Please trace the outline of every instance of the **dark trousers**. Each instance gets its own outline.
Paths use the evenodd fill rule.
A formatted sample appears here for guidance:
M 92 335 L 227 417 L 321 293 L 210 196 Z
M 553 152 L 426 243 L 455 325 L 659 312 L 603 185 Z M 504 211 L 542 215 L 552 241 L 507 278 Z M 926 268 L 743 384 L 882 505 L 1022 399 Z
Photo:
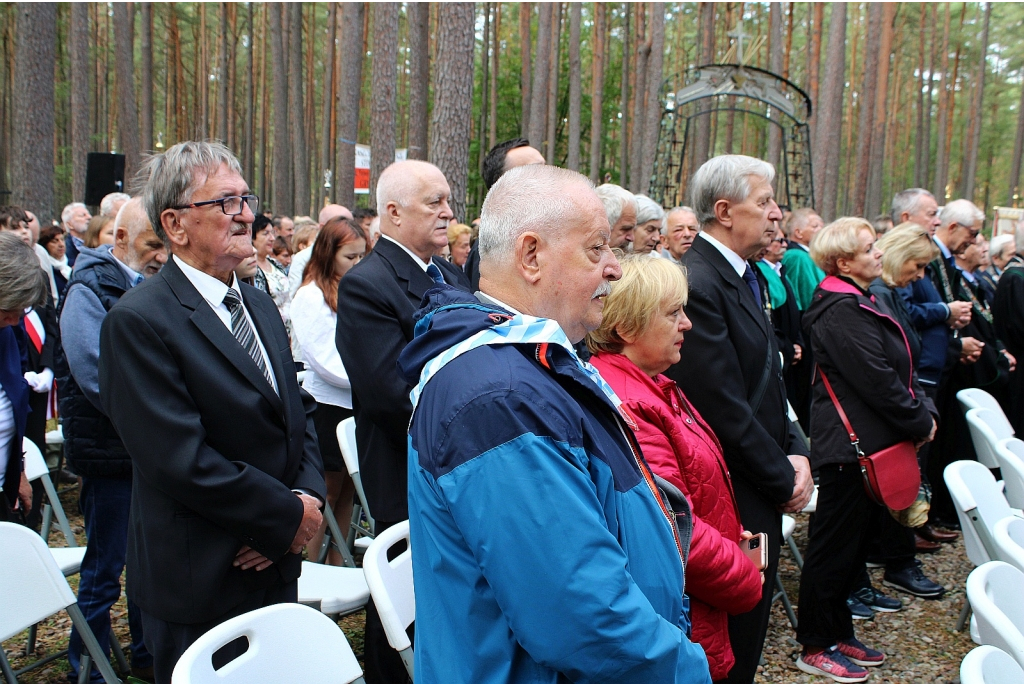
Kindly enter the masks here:
M 125 566 L 132 483 L 130 479 L 118 479 L 85 476 L 82 480 L 80 507 L 85 519 L 87 546 L 80 573 L 78 604 L 102 649 L 109 654 L 110 610 L 121 596 L 121 576 Z M 143 642 L 143 630 L 138 609 L 128 600 L 128 616 L 131 635 L 132 667 L 147 668 L 153 661 Z M 77 629 L 72 628 L 69 644 L 69 658 L 71 677 L 76 679 L 83 645 Z M 89 682 L 103 682 L 99 672 L 93 666 Z
M 146 645 L 153 656 L 155 683 L 169 683 L 175 665 L 186 649 L 200 637 L 214 627 L 241 614 L 278 603 L 297 602 L 297 580 L 250 593 L 243 602 L 215 619 L 203 623 L 189 624 L 175 623 L 162 620 L 143 610 L 141 613 Z M 214 661 L 214 667 L 218 669 L 244 652 L 244 645 L 233 645 L 229 643 L 229 648 L 216 653 L 219 659 Z
M 733 683 L 753 683 L 769 624 L 775 576 L 778 568 L 782 541 L 781 528 L 781 514 L 746 482 L 736 479 L 733 483 L 743 527 L 756 534 L 763 531 L 767 536 L 768 566 L 765 571 L 765 583 L 761 601 L 749 612 L 729 617 L 729 636 L 736 662 L 724 682 Z
M 364 637 L 364 677 L 367 683 L 409 683 L 410 679 L 401 657 L 396 650 L 391 647 L 379 615 L 371 598 L 366 609 L 366 625 Z M 375 523 L 375 533 L 379 534 L 383 531 L 397 524 L 399 522 L 383 522 L 378 519 Z M 402 552 L 396 549 L 395 555 Z
M 944 468 L 954 461 L 965 459 L 976 459 L 970 432 L 955 395 L 965 385 L 952 378 L 943 380 L 934 399 L 940 418 L 935 440 L 930 445 L 926 470 L 932 489 L 930 518 L 943 522 L 956 523 L 958 517 L 943 476 Z
M 802 571 L 799 596 L 797 640 L 804 646 L 829 648 L 837 642 L 854 637 L 852 617 L 846 601 L 864 568 L 871 531 L 881 521 L 880 514 L 891 517 L 868 498 L 864 490 L 861 473 L 856 464 L 830 464 L 819 468 L 819 491 L 816 511 L 812 516 L 813 524 Z

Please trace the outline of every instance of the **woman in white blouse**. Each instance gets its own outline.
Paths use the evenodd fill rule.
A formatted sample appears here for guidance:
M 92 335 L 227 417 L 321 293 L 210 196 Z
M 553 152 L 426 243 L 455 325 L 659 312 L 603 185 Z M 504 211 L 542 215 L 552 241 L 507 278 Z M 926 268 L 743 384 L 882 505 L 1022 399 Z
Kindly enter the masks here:
M 313 417 L 326 477 L 328 502 L 342 526 L 350 520 L 353 506 L 354 484 L 345 467 L 336 435 L 337 424 L 353 415 L 351 385 L 335 344 L 338 285 L 343 275 L 362 259 L 366 251 L 365 235 L 359 226 L 340 217 L 331 220 L 322 228 L 314 244 L 311 255 L 302 275 L 302 285 L 296 292 L 291 303 L 292 334 L 297 342 L 307 369 L 303 387 L 319 403 Z M 311 554 L 315 554 L 321 546 L 326 526 L 325 522 L 307 546 Z M 332 548 L 327 561 L 333 565 L 342 565 L 341 555 Z
M 257 217 L 252 226 L 252 241 L 256 251 L 257 263 L 265 278 L 268 286 L 268 292 L 274 300 L 285 324 L 289 327 L 289 312 L 290 292 L 287 274 L 271 257 L 275 236 L 273 227 L 269 219 L 261 215 Z

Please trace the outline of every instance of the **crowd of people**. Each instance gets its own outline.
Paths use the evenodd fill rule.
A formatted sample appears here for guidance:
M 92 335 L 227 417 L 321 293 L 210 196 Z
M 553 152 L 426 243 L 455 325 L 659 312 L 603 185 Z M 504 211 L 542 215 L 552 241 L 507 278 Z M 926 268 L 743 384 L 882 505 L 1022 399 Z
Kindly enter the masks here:
M 800 586 L 797 668 L 841 682 L 862 682 L 886 654 L 856 639 L 854 621 L 900 610 L 903 602 L 873 586 L 867 568 L 882 566 L 885 587 L 931 600 L 945 593 L 916 558 L 957 539 L 957 518 L 941 474 L 949 462 L 974 456 L 955 393 L 978 386 L 997 397 L 1017 431 L 1024 428 L 1024 382 L 1015 368 L 1024 340 L 1024 234 L 984 237 L 985 214 L 966 198 L 939 205 L 930 192 L 914 188 L 895 194 L 889 222 L 844 216 L 826 225 L 813 208 L 782 208 L 774 201 L 772 164 L 736 154 L 711 158 L 690 180 L 691 205 L 666 208 L 648 197 L 550 165 L 521 137 L 494 146 L 483 163 L 487 194 L 479 219 L 454 218 L 445 174 L 425 161 L 396 161 L 377 180 L 374 211 L 326 204 L 315 219 L 264 212 L 232 153 L 219 143 L 185 142 L 149 159 L 139 195 L 109 194 L 94 217 L 76 201 L 46 228 L 25 207 L 0 207 L 0 518 L 38 527 L 41 498 L 21 475 L 21 438 L 44 444 L 48 420 L 62 423 L 67 467 L 78 479 L 88 542 L 77 599 L 102 648 L 109 648 L 110 616 L 126 566 L 133 674 L 166 683 L 180 654 L 210 627 L 255 608 L 296 599 L 301 558 L 323 558 L 326 505 L 340 522 L 351 520 L 355 489 L 335 438 L 339 422 L 354 416 L 361 478 L 377 533 L 408 519 L 416 586 L 415 671 L 423 682 L 546 681 L 753 682 L 766 636 L 782 537 L 782 514 L 802 512 L 817 494 Z M 897 512 L 879 504 L 865 488 L 857 456 L 912 442 L 922 482 L 914 506 Z M 371 601 L 366 612 L 364 663 L 368 682 L 404 682 L 408 675 Z M 77 680 L 83 641 L 72 630 L 68 659 Z M 324 562 L 341 566 L 342 554 L 330 548 Z

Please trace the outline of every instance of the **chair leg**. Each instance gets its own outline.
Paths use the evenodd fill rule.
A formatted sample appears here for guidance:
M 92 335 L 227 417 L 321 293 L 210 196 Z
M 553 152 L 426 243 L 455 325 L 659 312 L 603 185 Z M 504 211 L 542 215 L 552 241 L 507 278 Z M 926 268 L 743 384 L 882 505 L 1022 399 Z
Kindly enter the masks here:
M 41 479 L 44 487 L 45 492 L 51 503 L 60 528 L 65 536 L 69 547 L 77 547 L 78 545 L 73 533 L 66 515 L 59 503 L 59 498 L 57 493 L 49 476 L 44 474 Z
M 342 534 L 335 516 L 332 509 L 327 505 L 324 509 L 324 517 L 326 518 L 331 535 L 331 541 L 336 546 L 343 558 L 346 567 L 355 568 L 355 562 Z
M 412 682 L 415 682 L 414 671 L 414 660 L 413 649 L 411 646 L 399 652 L 403 662 Z
M 25 655 L 28 656 L 34 653 L 37 634 L 37 624 L 33 624 L 29 629 L 27 643 L 26 641 Z
M 794 560 L 798 568 L 802 570 L 803 566 L 803 559 L 795 542 L 793 536 L 790 536 L 787 541 L 790 550 L 794 558 Z
M 797 619 L 791 603 L 785 590 L 783 587 L 780 574 L 777 571 L 775 579 L 775 583 L 782 600 L 784 608 L 793 629 L 797 630 Z
M 972 609 L 968 598 L 965 596 L 964 603 L 955 627 L 956 632 L 962 632 L 964 629 L 970 617 Z
M 125 677 L 130 673 L 130 669 L 124 651 L 115 634 L 113 628 L 111 628 L 109 638 L 110 645 L 116 661 L 119 673 Z
M 18 681 L 6 657 L 4 650 L 0 648 L 0 670 L 6 682 L 12 684 L 17 683 Z
M 66 609 L 81 637 L 86 648 L 96 662 L 96 666 L 106 682 L 111 684 L 120 682 L 110 665 L 109 658 L 102 651 L 77 603 L 69 605 Z M 84 665 L 85 661 L 83 657 L 79 674 L 80 678 L 83 674 L 88 675 L 89 669 Z

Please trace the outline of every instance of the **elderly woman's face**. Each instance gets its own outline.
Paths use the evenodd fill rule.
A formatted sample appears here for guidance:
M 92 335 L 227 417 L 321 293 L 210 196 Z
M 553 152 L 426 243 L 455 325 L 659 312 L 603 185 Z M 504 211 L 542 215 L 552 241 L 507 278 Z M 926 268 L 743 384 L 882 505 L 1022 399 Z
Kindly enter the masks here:
M 55 259 L 60 260 L 65 256 L 66 250 L 66 246 L 64 238 L 60 235 L 57 235 L 48 242 L 45 246 L 49 254 Z
M 840 274 L 849 277 L 862 287 L 867 288 L 873 280 L 881 275 L 881 251 L 876 247 L 874 233 L 867 229 L 862 229 L 858 235 L 858 249 L 853 258 L 837 260 Z
M 645 331 L 631 341 L 626 341 L 622 353 L 648 375 L 652 377 L 663 372 L 681 359 L 680 349 L 684 339 L 684 333 L 692 328 L 692 324 L 685 314 L 682 303 L 674 301 L 663 301 Z
M 451 259 L 452 263 L 461 268 L 465 263 L 471 250 L 470 237 L 470 233 L 463 233 L 459 235 L 454 243 L 450 245 Z
M 636 226 L 634 230 L 633 243 L 633 251 L 640 254 L 648 254 L 654 250 L 658 245 L 660 241 L 661 220 L 656 219 Z
M 896 281 L 895 286 L 901 288 L 906 286 L 915 281 L 919 280 L 925 276 L 925 269 L 928 263 L 927 261 L 921 261 L 909 260 L 904 264 Z

